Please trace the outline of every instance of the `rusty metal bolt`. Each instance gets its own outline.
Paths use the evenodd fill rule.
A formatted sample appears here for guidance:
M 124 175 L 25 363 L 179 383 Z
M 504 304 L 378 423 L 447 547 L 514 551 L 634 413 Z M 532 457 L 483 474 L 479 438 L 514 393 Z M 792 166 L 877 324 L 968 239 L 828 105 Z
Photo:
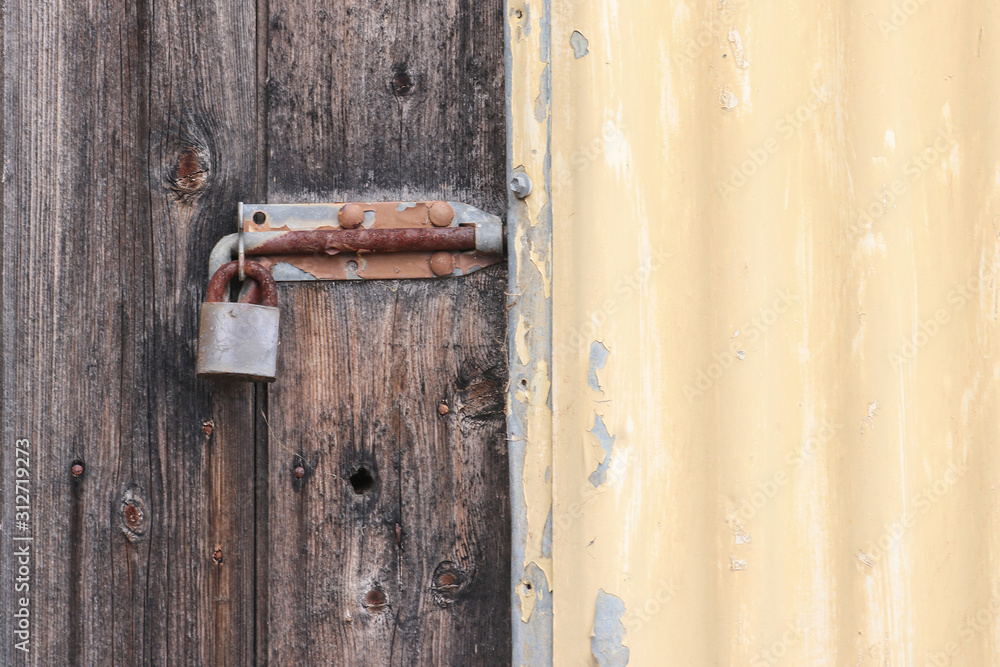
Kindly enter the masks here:
M 364 220 L 364 211 L 360 205 L 351 203 L 341 207 L 338 213 L 338 219 L 341 226 L 346 229 L 354 229 L 360 226 Z
M 514 175 L 510 183 L 510 188 L 513 194 L 519 199 L 523 199 L 530 195 L 533 189 L 533 184 L 530 178 L 524 173 L 519 173 Z
M 455 259 L 451 252 L 441 251 L 433 254 L 430 259 L 430 268 L 435 275 L 441 277 L 451 275 L 455 268 Z
M 453 207 L 446 202 L 436 202 L 430 207 L 429 214 L 429 218 L 433 226 L 438 227 L 446 227 L 452 224 L 455 217 L 455 213 Z
M 223 552 L 221 546 L 216 546 L 214 551 L 212 557 L 215 563 L 221 564 L 223 560 Z
M 74 477 L 79 477 L 83 474 L 84 470 L 84 466 L 80 463 L 72 464 L 71 472 Z
M 449 406 L 445 403 L 442 402 L 437 409 L 439 415 L 444 415 L 448 414 L 449 410 Z
M 294 468 L 293 473 L 296 478 L 300 478 L 304 477 L 306 471 L 303 466 L 298 466 Z

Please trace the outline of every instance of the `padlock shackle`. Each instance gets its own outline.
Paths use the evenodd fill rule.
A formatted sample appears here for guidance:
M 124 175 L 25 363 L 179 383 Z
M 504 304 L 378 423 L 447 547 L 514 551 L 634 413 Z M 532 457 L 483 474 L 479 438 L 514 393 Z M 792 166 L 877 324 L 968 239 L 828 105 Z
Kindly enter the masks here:
M 271 307 L 277 307 L 277 285 L 269 269 L 258 262 L 246 261 L 244 265 L 244 272 L 261 286 L 261 305 Z M 210 279 L 205 300 L 210 303 L 224 302 L 228 284 L 237 273 L 239 268 L 237 261 L 232 261 L 221 266 Z M 251 293 L 256 290 L 250 290 L 240 301 L 249 300 Z

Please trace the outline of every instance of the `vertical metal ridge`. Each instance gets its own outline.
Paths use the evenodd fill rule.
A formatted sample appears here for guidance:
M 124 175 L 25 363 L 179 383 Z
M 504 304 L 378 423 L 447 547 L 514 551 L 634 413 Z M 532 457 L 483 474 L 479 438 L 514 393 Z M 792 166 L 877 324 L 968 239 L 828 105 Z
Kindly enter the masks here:
M 510 428 L 515 535 L 515 664 L 530 664 L 524 653 L 548 643 L 546 659 L 557 664 L 714 664 L 932 664 L 987 664 L 998 655 L 1000 602 L 998 511 L 1000 372 L 1000 195 L 1000 126 L 991 108 L 1000 60 L 1000 18 L 983 7 L 889 0 L 869 6 L 771 6 L 739 0 L 708 4 L 552 0 L 549 52 L 512 17 L 527 6 L 508 4 L 508 140 L 512 167 L 523 166 L 544 199 L 511 202 Z M 547 635 L 531 633 L 539 606 L 523 622 L 525 567 L 538 563 L 554 590 Z M 550 548 L 534 530 L 541 505 L 552 509 Z M 545 409 L 530 379 L 545 360 Z
M 551 273 L 552 226 L 550 196 L 551 86 L 549 76 L 550 32 L 548 1 L 508 0 L 505 9 L 508 183 L 516 170 L 525 172 L 533 183 L 533 192 L 522 200 L 508 190 L 509 319 L 508 348 L 510 375 L 507 402 L 512 518 L 512 595 L 513 665 L 545 666 L 553 664 L 553 583 L 551 573 L 552 442 L 551 383 L 552 338 Z

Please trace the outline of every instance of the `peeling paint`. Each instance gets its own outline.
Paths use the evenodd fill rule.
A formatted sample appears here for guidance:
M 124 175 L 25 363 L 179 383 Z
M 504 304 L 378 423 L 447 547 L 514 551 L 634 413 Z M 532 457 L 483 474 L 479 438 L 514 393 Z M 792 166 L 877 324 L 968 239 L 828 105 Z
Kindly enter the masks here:
M 508 287 L 510 380 L 507 405 L 512 524 L 511 590 L 513 635 L 512 664 L 546 667 L 553 664 L 552 513 L 553 502 L 552 451 L 551 364 L 552 345 L 550 172 L 549 137 L 551 126 L 550 15 L 548 2 L 508 0 L 506 15 L 507 154 L 509 175 L 518 170 L 530 176 L 534 185 L 532 193 L 522 200 L 510 195 L 507 218 L 508 238 Z
M 728 32 L 728 40 L 732 46 L 732 50 L 736 64 L 739 68 L 744 69 L 748 68 L 750 64 L 750 60 L 745 53 L 742 39 L 738 30 L 734 28 Z
M 588 375 L 588 386 L 595 391 L 602 391 L 597 374 L 597 372 L 603 368 L 610 352 L 601 341 L 593 341 L 590 350 L 590 365 Z
M 526 623 L 530 619 L 537 600 L 537 590 L 531 581 L 522 580 L 516 588 L 517 593 L 520 599 L 521 607 L 521 621 Z
M 724 665 L 989 664 L 1000 643 L 988 621 L 966 639 L 962 620 L 990 607 L 1000 588 L 997 504 L 1000 341 L 994 263 L 1000 261 L 996 90 L 1000 85 L 1000 14 L 987 3 L 915 3 L 909 14 L 897 3 L 861 8 L 837 3 L 776 4 L 747 2 L 661 3 L 555 1 L 531 5 L 530 35 L 512 44 L 511 161 L 533 177 L 535 193 L 512 206 L 513 335 L 523 313 L 525 348 L 511 347 L 512 423 L 512 507 L 516 536 L 512 586 L 537 576 L 553 593 L 537 600 L 527 622 L 516 605 L 515 665 L 551 665 L 538 624 L 551 622 L 550 648 L 558 665 L 594 665 L 595 590 L 612 591 L 628 612 L 622 617 L 631 664 Z M 920 495 L 954 460 L 972 464 L 966 477 L 944 495 Z M 599 341 L 614 353 L 595 372 L 591 341 Z M 577 30 L 595 49 L 581 60 L 569 37 Z M 682 580 L 669 605 L 651 595 L 666 583 Z M 775 318 L 764 316 L 781 293 L 796 294 Z M 685 396 L 684 383 L 704 376 L 705 391 Z M 821 423 L 844 424 L 829 438 L 814 436 Z M 535 382 L 538 359 L 553 373 L 549 383 Z M 559 37 L 543 48 L 539 39 L 550 32 Z
M 530 360 L 527 338 L 528 327 L 523 314 L 518 314 L 514 342 L 516 349 L 518 359 L 522 365 L 527 366 Z
M 583 34 L 578 31 L 573 31 L 570 38 L 570 42 L 573 50 L 574 56 L 577 60 L 586 56 L 589 52 L 589 41 Z
M 596 601 L 596 607 L 591 640 L 591 652 L 601 667 L 623 667 L 628 664 L 630 656 L 630 649 L 623 645 L 626 632 L 622 619 L 625 615 L 626 609 L 623 601 L 618 597 L 608 593 L 603 588 L 598 591 Z
M 601 416 L 595 413 L 594 418 L 594 426 L 589 432 L 595 437 L 604 453 L 604 457 L 597 469 L 589 476 L 588 480 L 595 488 L 606 482 L 607 473 L 610 466 L 615 437 L 610 434 Z

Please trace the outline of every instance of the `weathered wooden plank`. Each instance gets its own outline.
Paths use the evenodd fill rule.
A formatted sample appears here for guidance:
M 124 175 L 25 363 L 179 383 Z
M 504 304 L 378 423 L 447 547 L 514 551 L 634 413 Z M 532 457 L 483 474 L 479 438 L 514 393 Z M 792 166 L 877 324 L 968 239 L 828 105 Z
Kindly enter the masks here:
M 175 664 L 247 665 L 252 663 L 255 604 L 254 485 L 255 464 L 253 387 L 244 383 L 210 383 L 193 378 L 198 306 L 207 283 L 206 258 L 214 242 L 235 228 L 236 202 L 260 195 L 256 174 L 256 9 L 253 2 L 188 1 L 151 7 L 152 58 L 150 128 L 152 217 L 155 228 L 163 231 L 154 237 L 157 348 L 168 352 L 154 371 L 154 386 L 167 389 L 156 393 L 156 436 L 164 469 L 162 562 L 156 568 L 165 574 L 164 589 L 158 601 L 162 615 L 154 627 L 163 634 L 153 644 L 163 654 L 154 661 Z
M 151 268 L 148 190 L 144 184 L 144 139 L 137 123 L 144 77 L 135 8 L 114 0 L 89 7 L 10 2 L 5 6 L 4 164 L 4 477 L 1 606 L 4 610 L 5 640 L 0 645 L 2 664 L 83 664 L 111 654 L 123 662 L 142 662 L 150 544 L 148 372 L 150 346 L 143 344 L 151 322 L 145 289 Z M 21 596 L 12 594 L 12 534 L 34 537 L 26 593 L 31 611 L 30 653 L 19 652 L 11 645 L 7 615 Z M 29 530 L 14 526 L 11 448 L 18 437 L 30 440 L 32 489 Z M 126 539 L 119 498 L 134 483 L 146 512 L 132 515 L 136 541 Z M 86 468 L 80 478 L 71 476 L 71 464 L 79 462 Z
M 159 6 L 104 0 L 55 6 L 23 1 L 7 2 L 4 15 L 3 419 L 0 595 L 5 639 L 0 644 L 0 664 L 248 664 L 253 652 L 253 443 L 252 390 L 244 387 L 212 391 L 192 377 L 197 305 L 205 286 L 205 259 L 212 242 L 232 225 L 236 198 L 254 195 L 255 92 L 232 82 L 254 79 L 253 4 L 213 1 Z M 17 609 L 14 579 L 13 443 L 21 437 L 31 442 L 32 533 L 30 654 L 15 650 L 9 640 L 8 611 Z M 212 560 L 216 544 L 222 546 L 222 564 Z M 76 462 L 84 467 L 81 476 L 70 472 Z
M 503 394 L 505 381 L 503 269 L 498 267 L 461 280 L 358 284 L 299 284 L 282 288 L 283 327 L 278 380 L 269 391 L 268 516 L 260 544 L 268 563 L 259 581 L 267 603 L 257 650 L 274 664 L 501 664 L 509 660 L 510 638 L 508 623 L 509 522 Z M 270 6 L 268 76 L 268 197 L 271 202 L 410 198 L 459 199 L 499 213 L 505 206 L 501 3 L 328 2 L 305 1 Z

